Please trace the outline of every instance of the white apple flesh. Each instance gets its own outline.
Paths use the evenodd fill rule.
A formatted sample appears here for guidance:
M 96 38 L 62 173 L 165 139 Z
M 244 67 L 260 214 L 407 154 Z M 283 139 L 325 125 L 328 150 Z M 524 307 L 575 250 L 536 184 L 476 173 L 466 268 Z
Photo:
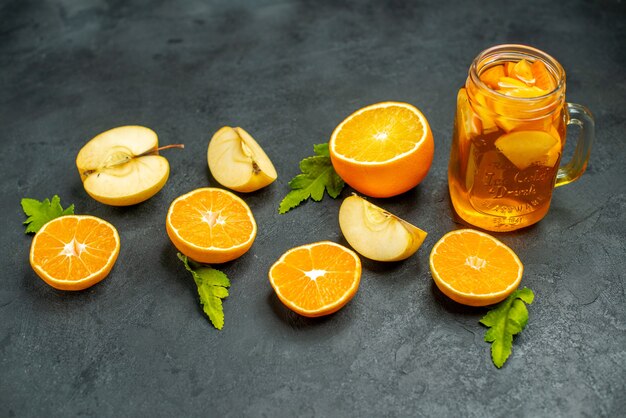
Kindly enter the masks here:
M 93 198 L 102 203 L 115 206 L 126 206 L 136 204 L 146 200 L 161 190 L 169 177 L 169 162 L 163 157 L 158 155 L 158 138 L 155 132 L 148 128 L 140 126 L 122 126 L 101 133 L 88 142 L 80 151 L 76 159 L 76 163 L 86 192 Z
M 408 258 L 416 252 L 427 236 L 426 232 L 358 196 L 354 195 L 344 199 L 339 212 L 339 222 L 342 233 L 348 242 L 357 252 L 366 257 L 378 261 L 398 261 Z
M 240 192 L 250 192 L 255 191 L 272 183 L 277 177 L 277 173 L 270 159 L 256 141 L 244 130 L 238 127 L 234 128 L 225 126 L 218 130 L 209 142 L 207 154 L 208 166 L 215 180 L 227 188 Z

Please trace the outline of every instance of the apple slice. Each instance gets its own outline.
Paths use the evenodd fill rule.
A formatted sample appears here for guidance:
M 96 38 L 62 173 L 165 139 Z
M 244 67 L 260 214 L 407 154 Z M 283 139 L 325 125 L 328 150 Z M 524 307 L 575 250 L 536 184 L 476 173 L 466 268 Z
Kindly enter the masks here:
M 76 159 L 76 164 L 86 191 L 91 197 L 102 203 L 115 206 L 126 206 L 136 204 L 146 200 L 156 194 L 165 184 L 169 175 L 169 162 L 163 157 L 158 155 L 159 150 L 175 147 L 182 148 L 180 144 L 158 148 L 158 138 L 155 132 L 148 128 L 140 126 L 122 126 L 104 132 L 91 139 L 79 152 Z
M 218 130 L 209 142 L 207 154 L 208 165 L 212 175 L 219 183 L 226 187 L 239 192 L 252 192 L 268 185 L 277 179 L 277 173 L 270 159 L 256 141 L 243 129 L 238 127 L 234 128 L 226 126 Z
M 414 254 L 421 245 L 428 234 L 422 230 L 358 196 L 353 195 L 344 199 L 339 212 L 339 222 L 342 233 L 350 245 L 363 256 L 378 261 L 397 261 L 405 259 Z
M 558 133 L 549 134 L 543 131 L 514 131 L 498 138 L 495 142 L 496 148 L 521 171 L 533 165 L 549 167 L 553 167 L 556 163 L 559 157 L 561 148 Z

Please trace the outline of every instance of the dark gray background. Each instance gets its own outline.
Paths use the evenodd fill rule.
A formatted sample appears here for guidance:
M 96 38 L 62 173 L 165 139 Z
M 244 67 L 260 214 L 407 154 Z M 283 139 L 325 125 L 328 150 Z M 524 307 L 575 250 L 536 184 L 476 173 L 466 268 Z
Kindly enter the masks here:
M 60 1 L 5 0 L 0 3 L 1 254 L 0 311 L 0 416 L 507 416 L 624 416 L 626 385 L 625 241 L 626 231 L 626 7 L 624 1 L 482 2 L 223 1 Z M 456 96 L 474 56 L 489 46 L 509 42 L 529 43 L 555 56 L 567 70 L 568 100 L 588 105 L 597 119 L 597 139 L 587 173 L 576 183 L 556 190 L 548 216 L 533 228 L 498 236 L 515 250 L 526 266 L 522 283 L 536 292 L 527 329 L 516 339 L 512 356 L 501 371 L 493 366 L 479 319 L 486 311 L 452 303 L 433 286 L 428 266 L 430 248 L 443 234 L 460 226 L 454 220 L 448 198 L 446 174 Z M 419 107 L 430 121 L 436 144 L 434 163 L 426 180 L 414 190 L 396 198 L 372 200 L 430 232 L 418 254 L 402 263 L 382 264 L 365 260 L 361 286 L 353 301 L 335 315 L 311 321 L 284 309 L 266 280 L 269 266 L 289 247 L 320 240 L 343 242 L 336 218 L 341 199 L 306 204 L 283 216 L 276 212 L 301 159 L 312 154 L 312 144 L 327 141 L 334 127 L 347 115 L 364 105 L 387 100 L 407 101 Z M 222 125 L 242 126 L 255 136 L 276 165 L 280 178 L 267 189 L 244 196 L 256 216 L 260 230 L 252 250 L 238 260 L 219 267 L 232 279 L 231 295 L 224 303 L 226 322 L 222 332 L 215 330 L 201 311 L 192 278 L 180 264 L 165 232 L 164 221 L 169 202 L 182 193 L 215 183 L 207 170 L 206 149 L 210 136 Z M 104 282 L 76 294 L 54 290 L 39 279 L 27 264 L 31 237 L 23 234 L 20 197 L 46 198 L 59 193 L 64 204 L 75 203 L 77 212 L 102 217 L 119 228 L 122 248 L 116 266 Z M 100 132 L 126 123 L 153 127 L 163 144 L 184 142 L 186 149 L 167 151 L 172 174 L 162 192 L 135 207 L 113 208 L 97 203 L 84 192 L 74 162 L 81 145 Z

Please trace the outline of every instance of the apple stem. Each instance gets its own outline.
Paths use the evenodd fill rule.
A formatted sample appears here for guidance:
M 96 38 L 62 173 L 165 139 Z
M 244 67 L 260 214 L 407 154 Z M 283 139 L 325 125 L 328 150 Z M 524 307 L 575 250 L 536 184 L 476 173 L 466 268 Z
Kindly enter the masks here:
M 143 153 L 136 155 L 134 158 L 150 155 L 158 154 L 159 152 L 163 150 L 175 148 L 184 149 L 184 144 L 172 144 L 164 146 L 163 146 L 153 150 L 149 150 Z
M 169 145 L 163 146 L 156 149 L 149 150 L 144 152 L 137 155 L 128 155 L 123 158 L 113 162 L 105 165 L 95 170 L 88 170 L 81 173 L 85 176 L 88 176 L 99 170 L 113 167 L 124 164 L 135 158 L 151 155 L 158 155 L 159 151 L 174 148 L 184 149 L 184 144 L 171 144 Z
M 163 146 L 156 149 L 155 151 L 159 151 L 167 149 L 175 148 L 184 149 L 184 144 L 171 144 L 169 145 Z

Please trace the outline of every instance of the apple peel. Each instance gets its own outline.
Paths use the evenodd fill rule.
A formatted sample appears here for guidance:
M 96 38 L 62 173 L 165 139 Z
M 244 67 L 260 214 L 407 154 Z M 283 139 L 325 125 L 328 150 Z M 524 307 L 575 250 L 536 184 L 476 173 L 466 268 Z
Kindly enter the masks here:
M 560 155 L 561 146 L 557 131 L 553 129 L 552 134 L 542 131 L 516 131 L 503 135 L 495 141 L 495 146 L 500 152 L 520 170 L 524 170 L 532 165 L 537 165 L 547 167 L 554 167 L 557 162 Z
M 213 136 L 208 145 L 207 158 L 209 168 L 216 181 L 227 188 L 240 192 L 252 192 L 260 189 L 276 181 L 277 173 L 270 159 L 253 137 L 242 128 L 225 126 L 219 129 Z
M 339 210 L 339 222 L 342 233 L 350 245 L 360 254 L 373 260 L 386 262 L 403 260 L 414 254 L 422 244 L 426 237 L 427 233 L 406 221 L 356 195 L 346 197 Z
M 158 155 L 160 150 L 171 148 L 185 148 L 182 144 L 169 145 L 159 148 L 157 134 L 151 129 L 141 126 L 121 126 L 101 133 L 85 144 L 76 157 L 76 165 L 86 192 L 93 198 L 102 203 L 114 206 L 125 206 L 137 204 L 148 199 L 160 191 L 167 181 L 170 169 L 168 161 L 163 157 Z

